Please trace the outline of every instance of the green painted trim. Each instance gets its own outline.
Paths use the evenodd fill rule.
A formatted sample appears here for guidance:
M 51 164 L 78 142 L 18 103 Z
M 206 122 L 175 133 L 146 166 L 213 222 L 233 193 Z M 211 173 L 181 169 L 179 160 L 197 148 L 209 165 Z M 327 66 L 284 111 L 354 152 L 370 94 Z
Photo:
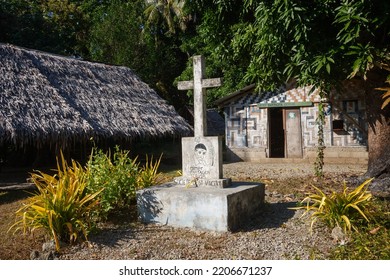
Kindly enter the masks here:
M 264 108 L 277 107 L 308 107 L 313 106 L 314 103 L 312 102 L 286 102 L 282 103 L 267 103 L 263 104 L 259 103 L 256 105 L 260 108 Z

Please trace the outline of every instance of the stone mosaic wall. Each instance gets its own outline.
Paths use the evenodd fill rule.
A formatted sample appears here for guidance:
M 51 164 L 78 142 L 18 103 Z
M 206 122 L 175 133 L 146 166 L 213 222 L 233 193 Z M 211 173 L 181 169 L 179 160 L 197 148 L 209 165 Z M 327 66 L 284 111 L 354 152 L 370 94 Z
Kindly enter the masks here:
M 318 141 L 318 137 L 317 136 L 318 132 L 318 128 L 316 122 L 318 115 L 318 108 L 316 104 L 315 106 L 311 107 L 300 107 L 301 113 L 301 118 L 302 134 L 303 138 L 302 139 L 303 147 L 309 147 L 316 146 Z M 324 137 L 325 145 L 328 146 L 332 145 L 331 130 L 331 118 L 330 114 L 327 114 L 325 119 L 324 132 Z
M 247 106 L 233 106 L 225 108 L 225 119 L 227 120 L 226 135 L 226 143 L 228 147 L 267 147 L 267 109 L 258 109 L 257 105 L 251 105 Z

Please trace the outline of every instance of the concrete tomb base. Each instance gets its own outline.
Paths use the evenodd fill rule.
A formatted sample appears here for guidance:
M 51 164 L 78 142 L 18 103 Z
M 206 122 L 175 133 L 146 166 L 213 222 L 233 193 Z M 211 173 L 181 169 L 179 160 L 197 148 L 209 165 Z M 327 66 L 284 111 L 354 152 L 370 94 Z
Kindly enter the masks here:
M 263 183 L 233 182 L 228 188 L 206 188 L 196 187 L 186 188 L 173 183 L 169 183 L 145 189 L 137 192 L 137 201 L 139 218 L 142 222 L 149 223 L 156 223 L 178 227 L 186 227 L 203 230 L 207 230 L 221 232 L 238 230 L 261 206 L 264 202 L 265 191 Z

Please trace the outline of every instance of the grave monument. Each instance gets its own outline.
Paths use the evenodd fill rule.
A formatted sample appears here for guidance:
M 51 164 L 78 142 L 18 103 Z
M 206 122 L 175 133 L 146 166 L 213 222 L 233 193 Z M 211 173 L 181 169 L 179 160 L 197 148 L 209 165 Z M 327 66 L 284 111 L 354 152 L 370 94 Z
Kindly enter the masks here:
M 222 139 L 218 136 L 211 137 L 206 135 L 207 131 L 206 108 L 205 102 L 206 88 L 221 86 L 221 78 L 211 79 L 204 79 L 205 65 L 203 56 L 195 56 L 193 59 L 194 71 L 193 69 L 194 81 L 189 81 L 179 82 L 178 85 L 179 90 L 185 90 L 194 89 L 194 137 L 190 137 L 182 138 L 182 170 L 183 176 L 179 178 L 175 178 L 175 182 L 180 185 L 203 187 L 214 187 L 223 188 L 230 185 L 230 179 L 222 179 Z
M 205 103 L 206 88 L 215 87 L 221 85 L 221 79 L 204 79 L 205 65 L 203 56 L 194 56 L 193 61 L 194 67 L 193 71 L 194 79 L 190 81 L 179 82 L 177 87 L 181 90 L 194 89 L 194 137 L 182 137 L 182 176 L 175 178 L 173 182 L 137 191 L 137 204 L 140 221 L 147 223 L 151 222 L 170 225 L 176 227 L 187 227 L 205 230 L 221 231 L 236 230 L 260 208 L 264 201 L 264 187 L 262 183 L 233 182 L 228 178 L 223 178 L 222 159 L 222 139 L 218 136 L 207 136 L 206 108 Z

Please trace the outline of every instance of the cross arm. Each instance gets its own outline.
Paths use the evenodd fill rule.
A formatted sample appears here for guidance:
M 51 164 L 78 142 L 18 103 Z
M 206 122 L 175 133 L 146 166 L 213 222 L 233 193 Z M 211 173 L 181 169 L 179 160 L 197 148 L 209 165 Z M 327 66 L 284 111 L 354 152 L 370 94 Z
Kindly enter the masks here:
M 182 81 L 178 82 L 178 89 L 181 90 L 189 90 L 194 88 L 194 84 L 192 79 L 191 81 Z
M 202 79 L 202 88 L 208 88 L 217 87 L 221 85 L 222 83 L 222 79 L 220 78 L 213 78 L 211 79 Z M 178 82 L 178 89 L 181 90 L 189 90 L 194 88 L 194 84 L 193 80 L 189 81 L 182 81 Z

